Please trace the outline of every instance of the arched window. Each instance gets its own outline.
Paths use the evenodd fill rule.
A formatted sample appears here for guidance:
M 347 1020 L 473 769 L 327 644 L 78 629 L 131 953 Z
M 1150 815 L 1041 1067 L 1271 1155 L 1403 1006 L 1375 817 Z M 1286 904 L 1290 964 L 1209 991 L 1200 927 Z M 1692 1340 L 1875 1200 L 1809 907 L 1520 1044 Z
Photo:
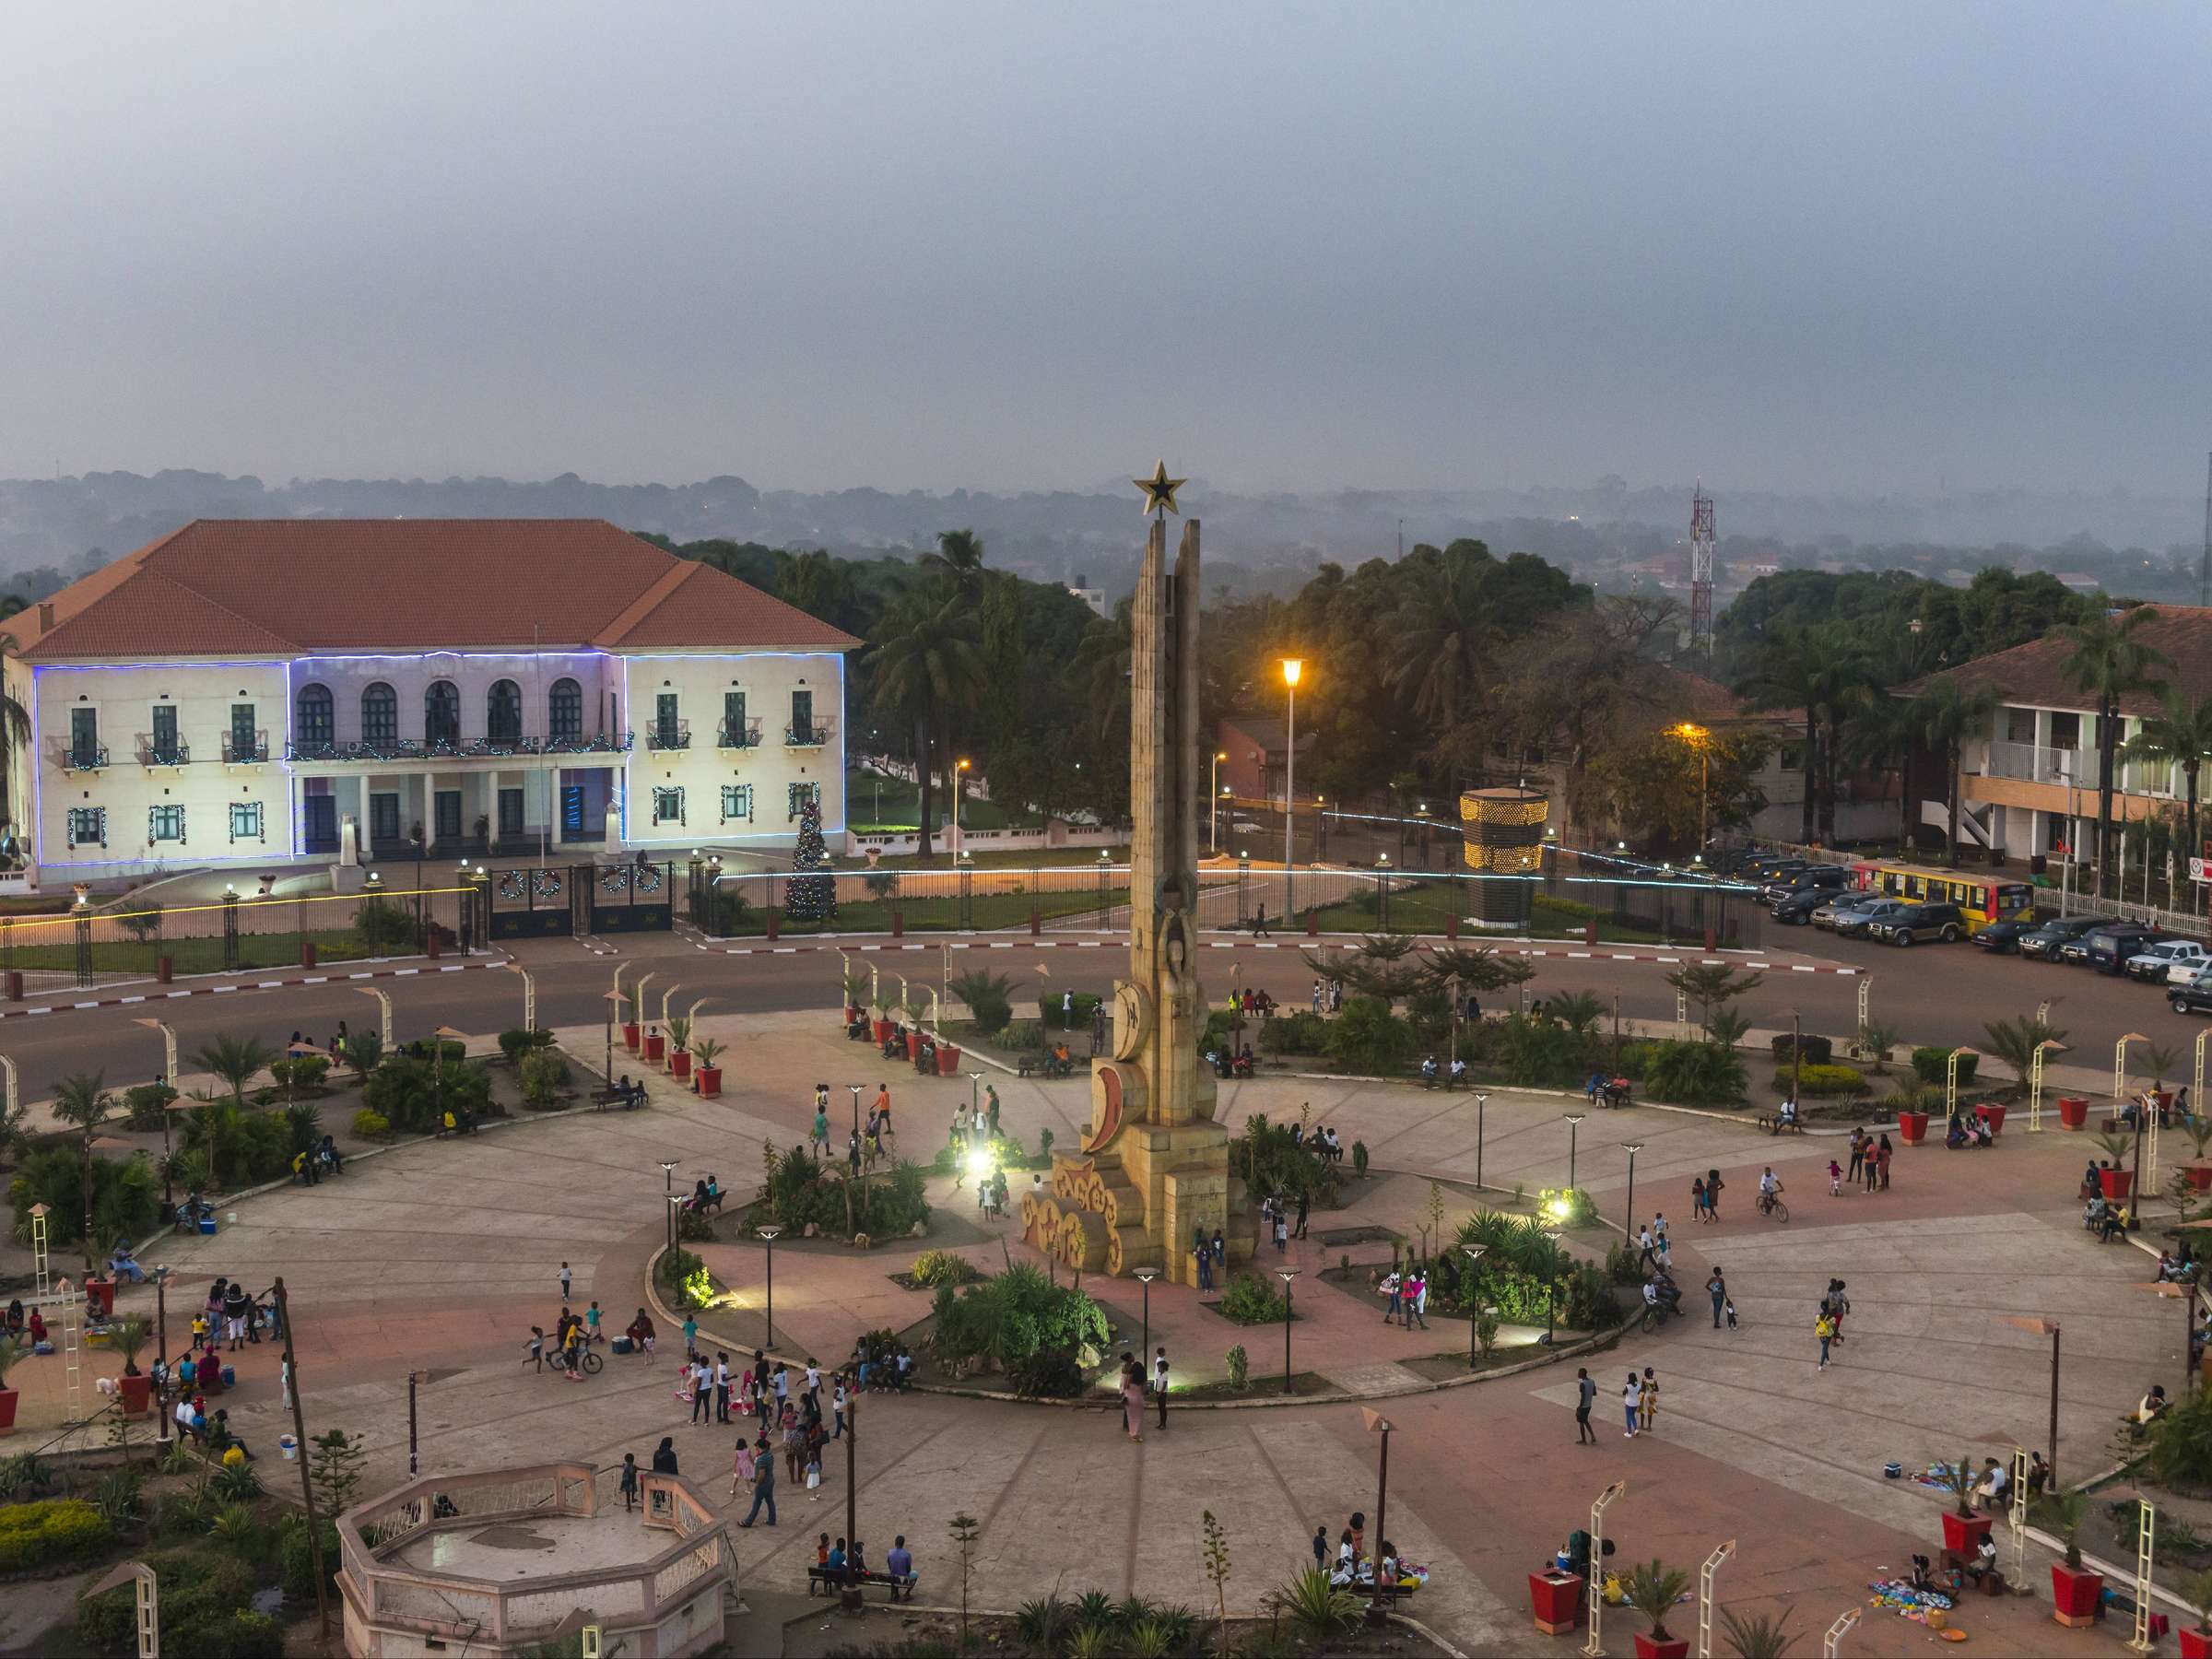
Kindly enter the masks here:
M 510 744 L 519 742 L 522 735 L 522 696 L 519 686 L 512 679 L 501 679 L 493 683 L 488 693 L 487 712 L 487 736 L 490 742 Z
M 399 735 L 396 695 L 391 684 L 380 681 L 371 684 L 362 691 L 360 707 L 362 741 L 371 744 L 387 745 L 396 742 Z
M 582 695 L 580 684 L 574 678 L 563 677 L 553 683 L 548 697 L 548 736 L 558 739 L 574 739 L 582 736 Z
M 425 739 L 427 745 L 458 746 L 460 735 L 460 701 L 457 689 L 451 681 L 438 680 L 431 683 L 425 694 Z
M 297 694 L 295 710 L 296 741 L 302 746 L 327 747 L 333 743 L 335 735 L 334 704 L 332 694 L 328 688 L 319 683 L 311 683 L 302 687 Z

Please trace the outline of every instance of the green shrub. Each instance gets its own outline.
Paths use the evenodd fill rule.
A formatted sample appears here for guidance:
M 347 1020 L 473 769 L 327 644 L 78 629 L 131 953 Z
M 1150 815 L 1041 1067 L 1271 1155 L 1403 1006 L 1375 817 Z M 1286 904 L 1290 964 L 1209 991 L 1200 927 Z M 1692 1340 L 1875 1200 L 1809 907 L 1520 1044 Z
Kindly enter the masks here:
M 357 1138 L 371 1140 L 383 1140 L 391 1135 L 390 1120 L 375 1110 L 364 1107 L 356 1111 L 352 1120 L 352 1132 Z
M 1351 1150 L 1353 1165 L 1357 1173 L 1363 1176 L 1368 1170 L 1370 1159 L 1369 1151 L 1362 1140 L 1355 1140 Z
M 280 1088 L 288 1084 L 294 1091 L 318 1089 L 328 1075 L 331 1063 L 325 1054 L 303 1054 L 274 1063 L 269 1068 L 272 1078 Z
M 416 930 L 413 912 L 403 903 L 387 898 L 372 897 L 364 900 L 357 910 L 353 930 L 365 955 L 394 954 L 415 950 Z
M 112 1540 L 113 1531 L 91 1502 L 76 1499 L 50 1499 L 0 1508 L 0 1572 L 18 1572 L 84 1559 L 103 1551 Z
M 441 1082 L 430 1057 L 398 1053 L 383 1058 L 362 1090 L 364 1105 L 384 1115 L 394 1127 L 404 1132 L 422 1132 L 437 1126 L 440 1102 L 445 1111 L 465 1112 L 480 1119 L 489 1114 L 490 1078 L 484 1065 L 458 1061 L 460 1043 L 445 1043 L 448 1055 Z
M 1805 1034 L 1795 1040 L 1798 1055 L 1806 1065 L 1826 1065 L 1832 1060 L 1832 1045 L 1830 1038 L 1817 1034 Z M 1793 1038 L 1790 1033 L 1782 1033 L 1771 1039 L 1771 1049 L 1778 1065 L 1787 1065 L 1792 1056 Z
M 965 1258 L 946 1251 L 934 1249 L 918 1253 L 912 1265 L 910 1274 L 919 1287 L 933 1288 L 939 1285 L 961 1285 L 979 1277 L 978 1270 Z
M 1263 1053 L 1319 1054 L 1324 1053 L 1328 1033 L 1328 1022 L 1323 1018 L 1309 1011 L 1296 1011 L 1261 1021 L 1257 1047 Z
M 274 1616 L 236 1607 L 226 1612 L 215 1612 L 179 1629 L 176 1650 L 192 1654 L 197 1659 L 282 1659 L 284 1652 L 283 1626 Z
M 1233 1277 L 1220 1299 L 1219 1311 L 1233 1322 L 1244 1324 L 1261 1324 L 1282 1320 L 1286 1312 L 1285 1300 L 1267 1281 L 1255 1274 L 1244 1273 Z
M 1103 1311 L 1088 1296 L 1068 1287 L 1056 1287 L 1037 1268 L 1019 1262 L 995 1277 L 956 1292 L 951 1284 L 939 1285 L 933 1305 L 935 1347 L 940 1358 L 955 1363 L 974 1359 L 994 1361 L 1009 1371 L 1044 1348 L 1103 1349 L 1111 1332 Z
M 209 1622 L 229 1619 L 231 1609 L 244 1606 L 257 1586 L 252 1565 L 213 1545 L 197 1541 L 142 1555 L 141 1559 L 156 1572 L 159 1585 L 160 1630 L 164 1651 L 195 1655 L 210 1650 L 196 1640 L 197 1632 Z M 128 1585 L 96 1596 L 78 1595 L 75 1635 L 87 1652 L 124 1656 L 135 1652 L 135 1591 Z M 227 1632 L 208 1638 L 219 1645 Z M 305 1592 L 312 1595 L 312 1580 Z
M 1796 1069 L 1797 1088 L 1800 1096 L 1806 1098 L 1856 1097 L 1870 1093 L 1871 1087 L 1858 1068 L 1846 1065 L 1817 1065 L 1808 1063 Z M 1792 1084 L 1792 1069 L 1786 1063 L 1775 1072 L 1774 1084 L 1776 1090 L 1786 1094 Z
M 315 1593 L 313 1560 L 308 1530 L 303 1516 L 288 1516 L 283 1532 L 281 1557 L 284 1587 L 288 1596 L 312 1599 Z M 318 1522 L 325 1579 L 333 1582 L 341 1564 L 338 1535 L 334 1524 L 326 1520 Z
M 1243 1347 L 1239 1345 L 1230 1348 L 1225 1358 L 1228 1379 L 1232 1389 L 1241 1393 L 1247 1389 L 1249 1382 L 1249 1358 Z
M 1716 1042 L 1694 1041 L 1663 1041 L 1653 1045 L 1646 1061 L 1644 1082 L 1648 1093 L 1656 1100 L 1691 1105 L 1712 1105 L 1735 1102 L 1743 1098 L 1748 1081 L 1745 1066 L 1734 1051 Z
M 41 1202 L 49 1206 L 50 1243 L 57 1247 L 79 1241 L 84 1234 L 86 1164 L 80 1146 L 57 1141 L 25 1156 L 7 1189 L 18 1236 L 27 1238 L 30 1208 Z M 91 1164 L 93 1235 L 96 1241 L 141 1237 L 152 1230 L 159 1215 L 159 1185 L 152 1160 L 142 1151 L 122 1160 L 95 1157 Z
M 679 1248 L 663 1253 L 658 1271 L 665 1288 L 671 1292 L 672 1302 L 680 1307 L 683 1301 L 682 1284 L 693 1275 L 704 1269 L 702 1259 L 693 1253 Z
M 128 1112 L 127 1126 L 131 1131 L 142 1133 L 157 1133 L 161 1131 L 167 1103 L 178 1098 L 175 1090 L 161 1083 L 149 1083 L 130 1088 L 124 1092 L 124 1100 Z
M 549 1047 L 536 1046 L 524 1053 L 518 1065 L 519 1086 L 524 1101 L 533 1108 L 544 1110 L 551 1107 L 568 1083 L 570 1075 L 567 1061 L 559 1052 Z
M 1340 1012 L 1329 1024 L 1326 1051 L 1331 1058 L 1350 1069 L 1374 1075 L 1390 1075 L 1403 1071 L 1418 1045 L 1411 1024 L 1392 1013 L 1388 1004 L 1377 996 L 1354 996 L 1347 998 Z
M 502 1054 L 510 1064 L 517 1063 L 524 1053 L 530 1051 L 549 1046 L 554 1040 L 551 1030 L 514 1028 L 502 1031 L 497 1039 Z
M 969 1006 L 971 1016 L 980 1032 L 990 1037 L 1006 1030 L 1012 1017 L 1012 978 L 978 970 L 965 972 L 948 982 L 947 989 L 952 996 Z
M 1493 1057 L 1510 1085 L 1535 1088 L 1561 1088 L 1576 1083 L 1587 1076 L 1595 1047 L 1592 1041 L 1547 1015 L 1515 1013 L 1498 1022 L 1490 1037 Z
M 1951 1049 L 1924 1045 L 1912 1050 L 1911 1064 L 1920 1081 L 1936 1087 L 1945 1087 L 1947 1082 Z M 1970 1053 L 1959 1056 L 1958 1080 L 1961 1088 L 1970 1085 L 1975 1080 L 1980 1054 Z

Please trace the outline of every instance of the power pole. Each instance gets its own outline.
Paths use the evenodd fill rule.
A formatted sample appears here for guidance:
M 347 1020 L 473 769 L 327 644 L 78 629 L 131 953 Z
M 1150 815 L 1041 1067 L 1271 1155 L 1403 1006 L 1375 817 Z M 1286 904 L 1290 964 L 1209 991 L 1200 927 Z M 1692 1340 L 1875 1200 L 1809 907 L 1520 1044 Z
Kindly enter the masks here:
M 1715 535 L 1713 500 L 1702 491 L 1701 478 L 1694 488 L 1690 550 L 1691 626 L 1693 653 L 1711 658 L 1713 649 L 1713 593 L 1715 575 Z
M 2208 453 L 2204 549 L 2200 568 L 2200 606 L 2212 606 L 2212 453 Z
M 321 1633 L 326 1641 L 330 1631 L 329 1612 L 317 1515 L 310 1473 L 310 1447 L 304 1431 L 302 1392 L 295 1356 L 293 1318 L 284 1280 L 278 1276 L 271 1286 L 282 1325 L 284 1345 L 283 1362 L 289 1378 L 294 1430 L 315 1583 Z

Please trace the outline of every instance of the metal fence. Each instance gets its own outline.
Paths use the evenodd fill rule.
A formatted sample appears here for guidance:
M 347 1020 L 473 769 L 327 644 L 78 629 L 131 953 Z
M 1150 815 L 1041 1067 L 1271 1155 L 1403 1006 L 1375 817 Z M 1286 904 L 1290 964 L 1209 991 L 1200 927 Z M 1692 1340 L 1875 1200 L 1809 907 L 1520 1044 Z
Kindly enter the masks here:
M 241 897 L 172 908 L 152 904 L 112 912 L 80 911 L 63 916 L 0 917 L 0 970 L 11 993 L 25 994 L 176 975 L 274 969 L 314 960 L 323 963 L 421 954 L 434 936 L 441 949 L 470 951 L 481 947 L 472 890 L 462 887 L 282 898 Z
M 1751 889 L 1701 878 L 1660 879 L 1568 856 L 1547 856 L 1543 873 L 1521 877 L 1466 871 L 1406 871 L 1385 864 L 1365 868 L 1219 861 L 1200 867 L 1196 918 L 1202 929 L 1300 933 L 1387 932 L 1477 937 L 1476 889 L 1483 882 L 1508 882 L 1527 889 L 1527 925 L 1500 931 L 1552 937 L 1757 945 L 1765 917 Z M 1063 930 L 1119 932 L 1129 925 L 1130 867 L 1103 861 L 1094 865 L 932 870 L 726 873 L 710 861 L 688 865 L 684 913 L 703 934 L 719 938 L 755 937 L 776 934 Z M 825 924 L 816 914 L 824 888 L 835 894 L 836 915 Z

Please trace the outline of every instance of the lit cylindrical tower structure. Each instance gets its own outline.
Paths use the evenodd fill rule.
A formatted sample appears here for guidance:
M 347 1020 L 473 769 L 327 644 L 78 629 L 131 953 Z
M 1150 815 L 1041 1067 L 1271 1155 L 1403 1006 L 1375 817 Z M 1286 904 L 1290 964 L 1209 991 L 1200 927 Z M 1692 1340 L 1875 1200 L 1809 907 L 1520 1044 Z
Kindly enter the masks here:
M 1548 801 L 1543 794 L 1517 786 L 1463 792 L 1459 812 L 1465 828 L 1462 854 L 1469 869 L 1487 878 L 1473 882 L 1469 921 L 1481 930 L 1501 932 L 1524 932 L 1531 923 L 1533 894 L 1539 881 Z

